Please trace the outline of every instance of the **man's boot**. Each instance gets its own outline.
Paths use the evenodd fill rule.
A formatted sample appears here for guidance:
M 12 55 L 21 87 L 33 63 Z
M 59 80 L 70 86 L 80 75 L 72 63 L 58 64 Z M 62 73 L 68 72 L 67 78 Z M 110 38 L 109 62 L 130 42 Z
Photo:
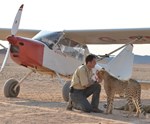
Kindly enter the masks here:
M 66 109 L 71 111 L 73 107 L 72 103 L 72 99 L 71 101 L 70 99 Z

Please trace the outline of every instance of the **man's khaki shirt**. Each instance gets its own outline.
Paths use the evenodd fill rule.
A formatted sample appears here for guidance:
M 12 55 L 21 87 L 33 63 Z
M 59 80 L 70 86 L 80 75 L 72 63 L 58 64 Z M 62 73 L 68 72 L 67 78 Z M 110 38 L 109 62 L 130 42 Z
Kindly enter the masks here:
M 88 69 L 86 65 L 81 65 L 83 66 L 79 66 L 74 73 L 72 79 L 71 83 L 71 87 L 73 87 L 75 89 L 85 89 L 94 83 L 94 81 L 92 79 L 93 74 L 92 69 Z

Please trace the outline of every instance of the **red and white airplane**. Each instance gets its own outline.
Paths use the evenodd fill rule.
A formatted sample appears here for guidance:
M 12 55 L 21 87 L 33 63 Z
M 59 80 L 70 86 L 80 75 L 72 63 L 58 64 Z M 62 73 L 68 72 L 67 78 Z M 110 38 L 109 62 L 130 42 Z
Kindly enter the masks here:
M 132 53 L 132 47 L 134 46 L 128 44 L 150 44 L 150 28 L 125 29 L 109 29 L 103 30 L 105 29 L 99 30 L 68 30 L 52 32 L 47 31 L 33 30 L 18 30 L 19 25 L 22 12 L 23 8 L 23 5 L 21 5 L 16 16 L 13 24 L 12 29 L 0 28 L 0 40 L 6 40 L 6 36 L 9 43 L 8 49 L 0 71 L 2 71 L 6 63 L 9 53 L 13 61 L 20 65 L 28 68 L 32 70 L 32 71 L 19 81 L 14 79 L 10 79 L 5 83 L 4 88 L 4 95 L 7 97 L 17 97 L 19 93 L 20 89 L 20 85 L 26 77 L 30 75 L 33 71 L 37 71 L 46 73 L 51 74 L 55 74 L 59 77 L 60 75 L 68 77 L 72 75 L 75 69 L 80 65 L 84 63 L 84 58 L 89 52 L 88 48 L 86 44 L 125 44 L 125 45 L 106 55 L 109 55 L 118 50 L 126 46 L 127 46 L 122 53 L 125 56 L 115 59 L 108 67 L 111 72 L 111 66 L 117 63 L 118 68 L 118 64 L 122 65 L 122 59 L 126 60 L 127 66 L 123 67 L 132 67 L 132 62 L 133 58 Z M 25 37 L 16 36 L 16 34 L 24 36 Z M 131 68 L 128 72 L 131 74 Z M 9 36 L 11 30 L 11 35 Z M 113 75 L 113 70 L 112 73 Z

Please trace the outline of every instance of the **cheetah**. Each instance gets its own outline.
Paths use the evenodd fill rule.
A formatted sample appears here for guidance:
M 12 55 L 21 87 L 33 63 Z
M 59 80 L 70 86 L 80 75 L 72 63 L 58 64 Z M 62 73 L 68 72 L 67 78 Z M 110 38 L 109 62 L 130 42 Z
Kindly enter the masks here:
M 133 111 L 133 107 L 131 106 L 135 105 L 136 107 L 136 116 L 139 117 L 139 114 L 142 113 L 145 115 L 146 114 L 141 105 L 141 98 L 140 100 L 141 94 L 141 85 L 136 80 L 132 79 L 126 80 L 128 81 L 120 80 L 112 76 L 106 71 L 103 69 L 99 71 L 98 72 L 97 76 L 102 79 L 104 80 L 104 87 L 107 97 L 107 101 L 106 114 L 112 114 L 113 106 L 114 97 L 116 93 L 124 91 L 125 93 L 126 98 L 129 106 L 129 110 L 128 117 L 131 116 L 131 115 Z

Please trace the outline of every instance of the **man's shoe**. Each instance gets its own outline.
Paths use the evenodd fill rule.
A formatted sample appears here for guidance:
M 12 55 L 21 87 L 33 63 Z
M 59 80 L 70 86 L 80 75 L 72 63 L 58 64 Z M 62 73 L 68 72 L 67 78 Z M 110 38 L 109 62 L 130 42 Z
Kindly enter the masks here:
M 69 105 L 68 105 L 66 109 L 67 110 L 72 111 L 72 109 L 73 107 Z
M 93 112 L 98 113 L 104 113 L 104 111 L 97 108 L 93 108 Z
M 73 107 L 72 102 L 73 101 L 69 101 L 69 102 L 66 109 L 67 110 L 71 111 Z

